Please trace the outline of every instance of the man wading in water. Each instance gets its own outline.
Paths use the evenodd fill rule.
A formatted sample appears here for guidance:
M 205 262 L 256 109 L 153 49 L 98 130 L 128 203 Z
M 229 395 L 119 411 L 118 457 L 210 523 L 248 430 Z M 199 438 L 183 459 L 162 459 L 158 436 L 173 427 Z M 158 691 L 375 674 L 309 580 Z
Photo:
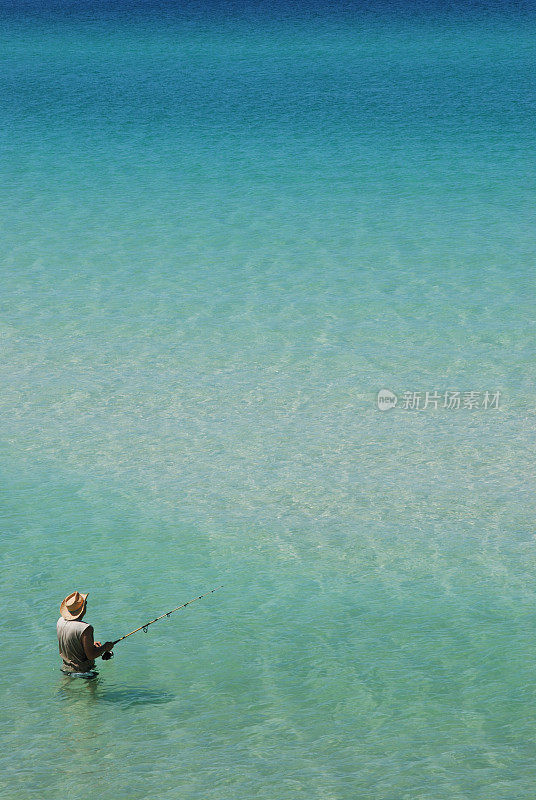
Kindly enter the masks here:
M 61 669 L 64 673 L 72 675 L 81 674 L 87 677 L 92 677 L 94 673 L 95 659 L 113 648 L 113 642 L 108 641 L 103 645 L 94 641 L 93 627 L 89 624 L 82 621 L 87 609 L 87 595 L 76 591 L 63 600 L 60 607 L 60 617 L 57 623 L 57 633 L 59 645 L 59 650 L 63 663 Z

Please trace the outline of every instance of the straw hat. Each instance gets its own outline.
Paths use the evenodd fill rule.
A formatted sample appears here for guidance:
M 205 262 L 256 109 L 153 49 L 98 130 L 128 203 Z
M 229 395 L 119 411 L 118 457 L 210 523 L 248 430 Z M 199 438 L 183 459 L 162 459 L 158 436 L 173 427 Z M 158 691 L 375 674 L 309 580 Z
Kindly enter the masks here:
M 63 600 L 60 606 L 60 615 L 66 620 L 77 620 L 84 612 L 86 605 L 86 599 L 88 595 L 75 591 Z

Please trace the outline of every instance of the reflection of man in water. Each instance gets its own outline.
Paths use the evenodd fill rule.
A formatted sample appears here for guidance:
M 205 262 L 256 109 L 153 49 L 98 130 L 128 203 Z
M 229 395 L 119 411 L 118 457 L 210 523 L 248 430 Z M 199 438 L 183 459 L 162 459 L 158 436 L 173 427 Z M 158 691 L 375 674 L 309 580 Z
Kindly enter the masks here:
M 57 632 L 60 655 L 63 661 L 61 669 L 66 674 L 91 672 L 95 666 L 94 659 L 113 649 L 113 642 L 108 641 L 103 645 L 94 641 L 94 631 L 91 625 L 82 621 L 87 609 L 87 595 L 76 591 L 63 600 L 60 607 L 60 617 L 57 623 Z

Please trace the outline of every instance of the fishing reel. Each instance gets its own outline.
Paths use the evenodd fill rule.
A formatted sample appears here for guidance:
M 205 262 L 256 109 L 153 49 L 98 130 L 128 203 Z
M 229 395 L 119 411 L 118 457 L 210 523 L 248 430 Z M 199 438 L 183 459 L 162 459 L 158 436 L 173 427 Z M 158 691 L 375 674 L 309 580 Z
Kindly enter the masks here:
M 101 657 L 103 661 L 107 661 L 111 659 L 114 655 L 113 651 L 105 651 L 102 655 Z

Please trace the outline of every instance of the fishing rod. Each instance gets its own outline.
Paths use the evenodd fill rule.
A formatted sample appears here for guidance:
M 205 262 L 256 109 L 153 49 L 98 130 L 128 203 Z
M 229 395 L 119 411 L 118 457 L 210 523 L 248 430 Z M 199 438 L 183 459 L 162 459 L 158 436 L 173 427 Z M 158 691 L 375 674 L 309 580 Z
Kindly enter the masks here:
M 157 621 L 165 617 L 169 617 L 173 613 L 184 608 L 194 602 L 213 593 L 223 587 L 219 586 L 214 589 L 206 593 L 194 598 L 183 604 L 165 613 L 137 628 L 116 640 L 112 642 L 113 646 L 132 635 L 142 630 L 146 633 L 148 627 Z M 105 651 L 101 657 L 104 660 L 110 660 L 113 656 L 113 651 Z

